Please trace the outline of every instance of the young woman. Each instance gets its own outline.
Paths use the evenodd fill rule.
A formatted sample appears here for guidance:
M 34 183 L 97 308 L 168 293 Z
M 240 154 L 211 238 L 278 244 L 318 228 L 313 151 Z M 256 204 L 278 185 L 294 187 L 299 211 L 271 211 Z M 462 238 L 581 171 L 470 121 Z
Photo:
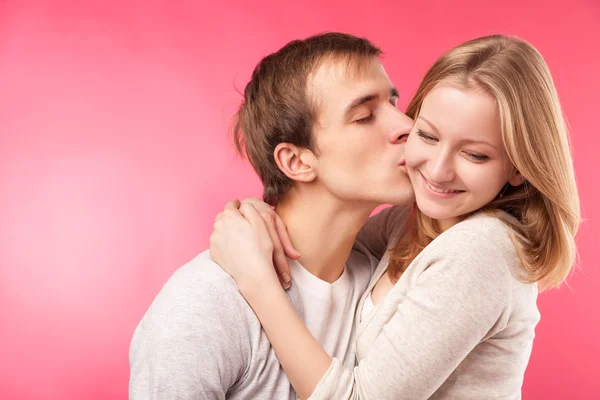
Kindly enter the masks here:
M 492 36 L 469 41 L 445 53 L 428 71 L 406 113 L 416 120 L 406 145 L 406 167 L 415 192 L 416 206 L 407 224 L 399 207 L 388 208 L 370 220 L 358 237 L 380 256 L 386 252 L 358 309 L 356 354 L 359 362 L 353 371 L 344 369 L 337 359 L 331 359 L 306 329 L 280 286 L 272 263 L 272 242 L 267 227 L 255 207 L 246 202 L 240 209 L 241 216 L 230 213 L 218 220 L 211 241 L 211 255 L 237 282 L 240 291 L 257 314 L 299 398 L 324 399 L 423 399 L 428 398 L 519 399 L 523 377 L 530 355 L 539 313 L 536 304 L 538 289 L 557 286 L 567 277 L 576 257 L 574 238 L 580 221 L 579 203 L 565 124 L 551 75 L 540 54 L 530 44 L 515 38 Z M 231 262 L 239 243 L 255 249 L 254 256 Z M 250 224 L 253 229 L 235 229 Z

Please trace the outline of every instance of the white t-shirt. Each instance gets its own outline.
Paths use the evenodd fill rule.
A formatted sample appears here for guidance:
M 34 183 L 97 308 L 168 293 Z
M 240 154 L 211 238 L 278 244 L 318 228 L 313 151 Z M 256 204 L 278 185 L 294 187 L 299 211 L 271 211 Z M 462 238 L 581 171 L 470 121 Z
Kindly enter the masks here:
M 300 306 L 303 310 L 303 317 L 306 327 L 329 355 L 340 359 L 347 368 L 353 368 L 355 364 L 354 344 L 355 340 L 355 313 L 361 297 L 367 287 L 378 261 L 357 244 L 358 248 L 353 249 L 342 274 L 335 282 L 329 283 L 320 279 L 309 272 L 297 261 L 288 259 L 291 271 L 292 285 L 296 285 L 299 295 Z
M 264 400 L 276 399 L 295 400 L 297 397 L 255 313 L 239 292 L 234 280 L 210 258 L 209 251 L 205 251 L 177 270 L 156 297 L 136 329 L 131 342 L 129 396 L 130 400 L 144 400 L 153 398 L 159 391 L 163 399 L 190 398 L 237 400 L 242 399 Z M 292 286 L 286 293 L 295 309 L 330 355 L 352 369 L 355 363 L 353 318 L 360 296 L 365 290 L 377 264 L 377 260 L 358 242 L 349 256 L 344 273 L 337 282 L 330 284 L 315 277 L 297 263 L 292 262 Z

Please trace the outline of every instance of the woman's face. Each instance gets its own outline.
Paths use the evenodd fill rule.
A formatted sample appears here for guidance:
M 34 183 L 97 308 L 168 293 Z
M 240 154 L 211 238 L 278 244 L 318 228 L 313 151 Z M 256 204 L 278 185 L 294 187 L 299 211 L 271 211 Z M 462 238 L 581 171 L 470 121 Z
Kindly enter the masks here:
M 424 99 L 417 119 L 406 144 L 406 162 L 408 173 L 414 188 L 417 205 L 424 214 L 439 221 L 440 227 L 444 230 L 458 222 L 471 212 L 478 210 L 494 199 L 510 178 L 513 168 L 503 145 L 500 122 L 495 99 L 485 91 L 476 89 L 464 90 L 443 83 L 437 85 Z

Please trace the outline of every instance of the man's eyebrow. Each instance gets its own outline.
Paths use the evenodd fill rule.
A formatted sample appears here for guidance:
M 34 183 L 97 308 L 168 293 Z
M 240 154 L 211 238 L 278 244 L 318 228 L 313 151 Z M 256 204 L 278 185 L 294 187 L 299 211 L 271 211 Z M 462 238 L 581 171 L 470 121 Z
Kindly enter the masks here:
M 369 95 L 362 96 L 354 100 L 346 107 L 345 114 L 347 114 L 357 107 L 376 99 L 380 98 L 379 94 L 367 94 Z M 399 97 L 399 91 L 393 86 L 390 90 L 390 97 Z

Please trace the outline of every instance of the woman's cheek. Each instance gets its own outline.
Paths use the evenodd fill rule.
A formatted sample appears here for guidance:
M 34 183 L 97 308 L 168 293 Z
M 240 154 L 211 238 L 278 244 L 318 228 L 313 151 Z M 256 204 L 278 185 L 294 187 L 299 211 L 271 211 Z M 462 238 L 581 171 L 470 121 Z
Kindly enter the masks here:
M 417 144 L 412 146 L 411 148 L 407 148 L 405 159 L 408 168 L 416 168 L 426 162 L 430 156 L 428 149 L 422 146 Z

